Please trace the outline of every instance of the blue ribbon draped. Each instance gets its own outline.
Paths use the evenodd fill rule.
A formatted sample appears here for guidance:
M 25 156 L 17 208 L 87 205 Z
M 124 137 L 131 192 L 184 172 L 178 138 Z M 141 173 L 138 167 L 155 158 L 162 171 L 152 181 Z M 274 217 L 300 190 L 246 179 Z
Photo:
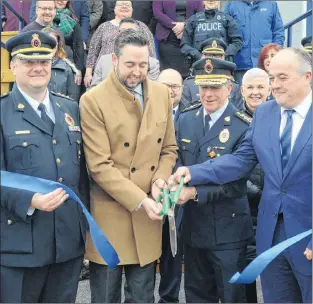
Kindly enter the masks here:
M 120 261 L 116 251 L 109 242 L 107 238 L 97 224 L 77 195 L 68 187 L 62 184 L 52 181 L 34 177 L 6 171 L 1 171 L 1 186 L 4 186 L 24 190 L 46 194 L 55 190 L 60 187 L 64 189 L 69 196 L 69 199 L 76 201 L 80 205 L 87 220 L 89 225 L 90 234 L 96 249 L 100 255 L 110 268 L 115 268 Z
M 245 268 L 241 274 L 238 272 L 231 278 L 229 282 L 232 283 L 249 284 L 255 281 L 257 277 L 258 277 L 271 261 L 275 259 L 281 252 L 311 234 L 312 234 L 312 229 L 308 230 L 308 231 L 301 233 L 282 242 L 269 249 L 261 254 L 255 259 Z

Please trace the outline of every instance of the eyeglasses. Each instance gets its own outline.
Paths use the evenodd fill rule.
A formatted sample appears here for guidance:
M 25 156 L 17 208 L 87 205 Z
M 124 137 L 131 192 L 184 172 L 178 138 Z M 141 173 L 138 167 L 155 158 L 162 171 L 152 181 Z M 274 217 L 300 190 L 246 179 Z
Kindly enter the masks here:
M 24 59 L 20 59 L 20 61 L 21 61 L 24 66 L 25 64 L 25 66 L 30 68 L 35 66 L 39 64 L 39 65 L 43 66 L 47 66 L 51 64 L 52 60 L 53 59 L 37 60 L 32 60 Z
M 165 84 L 166 86 L 174 91 L 177 91 L 183 87 L 184 86 L 180 85 L 182 86 L 178 85 Z
M 131 4 L 125 3 L 116 3 L 116 6 L 119 7 L 131 7 Z
M 42 11 L 46 11 L 51 12 L 55 10 L 55 8 L 49 7 L 41 7 L 37 6 L 37 8 L 41 9 Z

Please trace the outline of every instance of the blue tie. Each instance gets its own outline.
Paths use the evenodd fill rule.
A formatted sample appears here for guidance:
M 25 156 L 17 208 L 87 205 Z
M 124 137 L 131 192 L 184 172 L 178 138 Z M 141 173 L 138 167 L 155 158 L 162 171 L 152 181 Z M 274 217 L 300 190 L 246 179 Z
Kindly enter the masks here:
M 296 110 L 285 110 L 288 116 L 287 119 L 286 125 L 282 133 L 280 142 L 281 144 L 282 156 L 281 154 L 282 162 L 282 168 L 283 174 L 285 170 L 291 153 L 291 143 L 292 129 L 293 119 L 292 121 L 292 116 L 295 111 Z
M 38 109 L 41 113 L 41 118 L 44 122 L 48 128 L 51 133 L 53 133 L 54 128 L 54 124 L 52 120 L 49 117 L 46 112 L 46 108 L 44 104 L 42 103 L 40 103 L 38 107 Z
M 207 135 L 206 134 L 210 128 L 210 124 L 208 123 L 212 120 L 211 119 L 210 115 L 206 114 L 208 115 L 205 115 L 205 122 L 203 131 L 203 135 Z

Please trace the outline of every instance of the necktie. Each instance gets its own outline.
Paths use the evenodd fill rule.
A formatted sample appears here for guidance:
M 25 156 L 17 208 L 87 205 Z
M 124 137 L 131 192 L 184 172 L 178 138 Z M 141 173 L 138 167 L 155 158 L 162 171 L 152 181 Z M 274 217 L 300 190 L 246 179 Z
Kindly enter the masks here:
M 210 123 L 211 119 L 210 115 L 206 114 L 208 115 L 205 115 L 205 121 L 203 133 L 205 136 L 206 134 L 210 128 L 209 121 Z
M 53 133 L 54 125 L 53 121 L 50 119 L 46 112 L 46 108 L 44 104 L 43 103 L 40 103 L 39 107 L 38 105 L 38 109 L 41 113 L 41 118 L 44 122 L 50 131 L 52 133 Z
M 284 173 L 284 171 L 288 163 L 291 152 L 291 145 L 292 127 L 293 121 L 292 116 L 295 111 L 296 110 L 285 110 L 285 113 L 286 111 L 288 117 L 287 118 L 286 125 L 282 133 L 280 141 L 281 145 L 282 155 L 281 153 L 282 163 L 282 169 Z

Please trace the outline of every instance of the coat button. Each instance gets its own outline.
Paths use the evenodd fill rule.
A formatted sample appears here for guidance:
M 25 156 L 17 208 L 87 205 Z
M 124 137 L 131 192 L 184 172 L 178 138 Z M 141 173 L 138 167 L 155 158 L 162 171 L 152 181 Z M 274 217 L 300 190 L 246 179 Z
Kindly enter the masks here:
M 154 171 L 155 170 L 155 166 L 152 166 L 151 169 L 151 171 Z
M 27 147 L 28 145 L 28 143 L 27 142 L 23 142 L 23 147 Z
M 81 144 L 81 141 L 79 140 L 75 141 L 78 143 L 76 144 Z
M 158 138 L 157 142 L 160 143 L 161 143 L 162 139 L 160 138 Z
M 131 168 L 131 172 L 134 173 L 136 170 L 136 168 Z
M 53 138 L 52 142 L 55 146 L 57 143 L 58 142 L 54 139 Z
M 8 219 L 7 224 L 10 225 L 12 224 L 12 220 Z
M 131 145 L 127 142 L 125 142 L 124 145 L 124 147 L 129 147 Z
M 61 161 L 58 157 L 56 160 L 57 164 L 60 164 L 61 162 Z
M 63 182 L 63 178 L 61 176 L 58 180 L 59 183 L 62 183 Z
M 236 214 L 234 212 L 232 215 L 233 219 L 234 218 Z

